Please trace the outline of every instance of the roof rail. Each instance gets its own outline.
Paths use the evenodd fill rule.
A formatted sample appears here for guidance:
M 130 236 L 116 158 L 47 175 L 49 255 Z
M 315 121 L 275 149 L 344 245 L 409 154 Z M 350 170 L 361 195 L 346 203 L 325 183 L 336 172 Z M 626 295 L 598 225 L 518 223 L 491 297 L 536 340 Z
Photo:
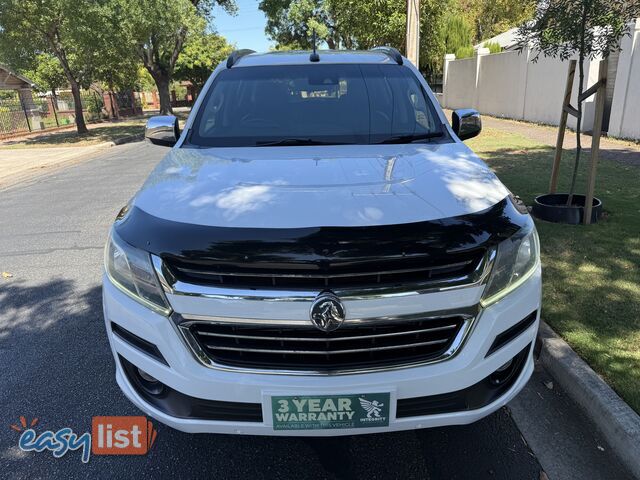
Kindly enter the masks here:
M 250 49 L 241 49 L 239 50 L 233 51 L 229 56 L 227 60 L 226 67 L 230 68 L 242 57 L 252 53 L 255 53 L 255 51 Z
M 395 48 L 388 46 L 379 46 L 371 49 L 371 51 L 378 51 L 385 54 L 399 65 L 403 65 L 403 60 L 401 55 L 399 51 Z

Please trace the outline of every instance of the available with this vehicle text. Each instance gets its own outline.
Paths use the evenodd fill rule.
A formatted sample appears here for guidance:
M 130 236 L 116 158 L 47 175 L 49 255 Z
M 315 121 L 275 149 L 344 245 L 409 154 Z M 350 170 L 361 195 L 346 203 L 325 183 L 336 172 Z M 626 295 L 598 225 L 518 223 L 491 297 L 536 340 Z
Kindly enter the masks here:
M 181 431 L 300 436 L 351 435 L 472 423 L 506 405 L 524 386 L 533 372 L 532 351 L 540 317 L 541 282 L 538 235 L 527 209 L 462 141 L 481 133 L 481 116 L 472 109 L 454 110 L 451 126 L 420 72 L 393 48 L 383 47 L 367 51 L 276 52 L 259 55 L 245 50 L 235 52 L 212 72 L 182 130 L 175 116 L 151 117 L 145 134 L 152 143 L 173 147 L 114 221 L 106 247 L 103 286 L 104 315 L 120 388 L 145 414 Z

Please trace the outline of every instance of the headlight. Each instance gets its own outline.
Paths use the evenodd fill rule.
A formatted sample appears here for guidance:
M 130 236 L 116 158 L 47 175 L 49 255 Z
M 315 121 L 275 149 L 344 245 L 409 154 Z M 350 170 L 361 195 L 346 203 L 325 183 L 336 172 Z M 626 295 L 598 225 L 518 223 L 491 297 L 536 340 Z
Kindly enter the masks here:
M 168 315 L 171 310 L 165 298 L 151 262 L 149 253 L 130 246 L 121 239 L 112 228 L 105 251 L 105 269 L 113 284 L 135 300 L 161 314 Z
M 482 306 L 487 306 L 499 300 L 522 284 L 525 280 L 531 276 L 537 267 L 539 259 L 539 238 L 533 222 L 531 222 L 514 235 L 498 245 L 497 253 L 491 273 L 481 301 Z

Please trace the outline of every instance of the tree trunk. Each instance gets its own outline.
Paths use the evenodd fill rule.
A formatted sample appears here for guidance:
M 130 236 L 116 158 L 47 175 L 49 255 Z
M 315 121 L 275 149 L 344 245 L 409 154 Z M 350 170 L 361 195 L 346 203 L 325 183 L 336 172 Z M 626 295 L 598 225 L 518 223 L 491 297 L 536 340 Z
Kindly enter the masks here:
M 170 115 L 174 113 L 171 106 L 170 87 L 170 79 L 168 74 L 162 73 L 156 73 L 153 77 L 155 82 L 158 89 L 158 93 L 160 102 L 160 115 Z
M 109 85 L 109 97 L 111 106 L 111 110 L 113 117 L 117 120 L 121 119 L 120 118 L 119 110 L 114 103 L 115 90 L 112 82 L 110 82 Z
M 580 99 L 584 90 L 584 72 L 585 50 L 585 34 L 587 15 L 587 7 L 583 5 L 583 10 L 581 28 L 581 42 L 578 61 L 579 63 L 579 79 L 577 103 L 577 108 L 578 114 L 576 124 L 576 152 L 571 184 L 567 200 L 567 207 L 572 204 L 578 172 L 581 153 L 581 131 L 582 123 L 583 103 Z
M 74 101 L 74 106 L 75 120 L 77 128 L 77 133 L 81 135 L 88 133 L 88 131 L 83 114 L 82 102 L 80 94 L 80 88 L 76 80 L 72 80 L 74 81 L 70 81 L 71 88 Z
M 77 128 L 77 133 L 81 135 L 88 133 L 83 114 L 80 92 L 80 88 L 77 80 L 77 76 L 73 73 L 70 67 L 65 50 L 60 46 L 56 36 L 53 34 L 48 34 L 47 37 L 48 41 L 64 72 L 68 82 L 71 87 L 74 104 L 75 121 Z

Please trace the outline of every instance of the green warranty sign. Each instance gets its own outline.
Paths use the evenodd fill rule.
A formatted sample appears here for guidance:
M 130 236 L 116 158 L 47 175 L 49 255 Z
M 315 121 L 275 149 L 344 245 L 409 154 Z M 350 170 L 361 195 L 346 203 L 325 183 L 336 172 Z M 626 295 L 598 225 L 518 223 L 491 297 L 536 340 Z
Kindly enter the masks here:
M 375 393 L 344 395 L 314 396 L 272 396 L 271 401 L 274 430 L 343 429 L 348 428 L 383 427 L 389 425 L 390 393 Z

